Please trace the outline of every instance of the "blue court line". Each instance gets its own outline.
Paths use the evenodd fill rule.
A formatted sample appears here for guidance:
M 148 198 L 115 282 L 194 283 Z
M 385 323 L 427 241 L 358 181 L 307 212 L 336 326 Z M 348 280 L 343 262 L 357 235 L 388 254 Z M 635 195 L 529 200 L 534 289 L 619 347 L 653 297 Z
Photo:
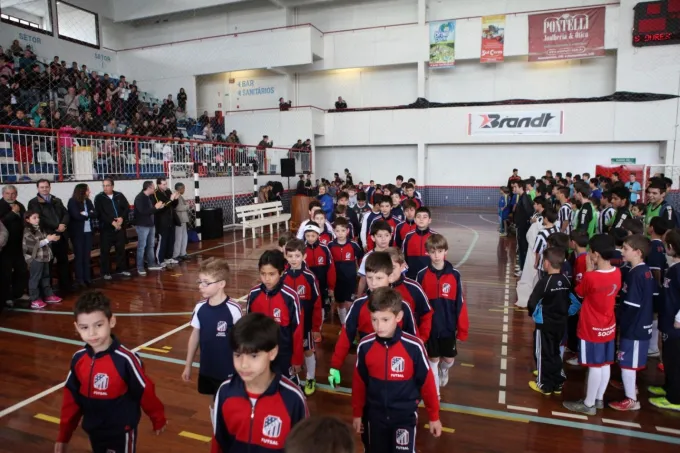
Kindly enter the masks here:
M 511 412 L 447 403 L 440 403 L 441 408 L 457 412 L 473 415 L 491 417 L 520 421 L 528 421 L 537 423 L 571 428 L 637 438 L 653 441 L 680 445 L 680 437 L 673 437 L 645 432 L 616 428 L 600 425 L 563 420 L 515 413 Z M 54 336 L 0 327 L 0 332 L 4 332 L 79 346 L 83 346 L 83 342 Z M 140 357 L 148 359 L 181 365 L 186 363 L 182 360 L 139 352 Z M 350 394 L 352 389 L 341 387 L 332 388 L 328 385 L 317 383 L 317 387 L 327 391 Z M 193 362 L 192 367 L 199 367 L 199 363 Z
M 193 312 L 166 312 L 162 313 L 115 313 L 115 317 L 146 317 L 169 316 L 189 316 L 193 314 Z M 73 311 L 49 311 L 26 309 L 11 309 L 7 311 L 13 312 L 32 313 L 40 314 L 61 315 L 69 315 L 73 316 Z

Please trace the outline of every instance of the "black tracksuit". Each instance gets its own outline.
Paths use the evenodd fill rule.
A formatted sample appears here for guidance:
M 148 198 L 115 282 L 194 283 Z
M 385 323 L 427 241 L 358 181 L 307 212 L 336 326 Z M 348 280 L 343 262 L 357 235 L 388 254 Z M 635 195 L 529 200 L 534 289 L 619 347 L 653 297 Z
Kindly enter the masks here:
M 71 290 L 72 279 L 68 263 L 68 256 L 69 248 L 67 235 L 66 231 L 59 233 L 56 231 L 60 224 L 65 224 L 68 229 L 69 217 L 68 212 L 66 207 L 60 199 L 54 196 L 50 196 L 49 202 L 39 195 L 29 201 L 28 206 L 28 210 L 39 212 L 40 220 L 40 229 L 46 234 L 59 234 L 60 240 L 50 243 L 53 255 L 57 262 L 59 288 L 62 292 Z
M 150 197 L 153 206 L 159 201 L 164 203 L 164 207 L 156 211 L 154 220 L 157 234 L 159 235 L 158 247 L 156 253 L 156 259 L 161 264 L 164 260 L 173 258 L 174 246 L 175 219 L 176 215 L 174 209 L 178 202 L 177 200 L 171 201 L 172 192 L 169 190 L 162 191 L 157 189 Z
M 100 256 L 101 274 L 106 275 L 111 273 L 110 262 L 110 249 L 112 245 L 115 247 L 116 271 L 122 272 L 127 270 L 127 262 L 125 252 L 125 246 L 127 239 L 126 229 L 128 224 L 129 214 L 129 203 L 125 196 L 120 192 L 113 191 L 113 198 L 111 198 L 103 192 L 95 196 L 94 203 L 97 218 L 99 219 L 100 233 Z M 112 226 L 113 220 L 120 217 L 124 220 L 120 229 L 117 230 Z
M 526 237 L 526 235 L 530 227 L 530 219 L 534 212 L 533 206 L 530 198 L 528 194 L 524 193 L 519 197 L 514 213 L 514 220 L 517 231 L 517 240 L 519 251 L 520 270 L 523 270 L 528 250 L 528 243 Z
M 0 197 L 0 219 L 7 229 L 9 234 L 7 243 L 0 253 L 0 273 L 3 277 L 3 281 L 0 284 L 0 303 L 7 300 L 16 299 L 22 296 L 26 290 L 28 273 L 25 260 L 23 254 L 22 245 L 24 225 L 24 215 L 26 211 L 25 207 L 17 201 L 14 202 L 21 210 L 17 213 L 13 212 L 9 203 Z

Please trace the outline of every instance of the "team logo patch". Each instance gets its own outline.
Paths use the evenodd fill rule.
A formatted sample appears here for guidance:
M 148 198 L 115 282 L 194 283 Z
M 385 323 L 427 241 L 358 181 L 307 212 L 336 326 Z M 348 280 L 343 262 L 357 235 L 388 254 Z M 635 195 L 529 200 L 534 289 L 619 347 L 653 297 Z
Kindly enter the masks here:
M 577 275 L 576 273 L 576 281 L 581 281 L 583 277 L 583 274 L 582 273 L 578 273 Z
M 405 429 L 397 429 L 396 434 L 396 444 L 402 446 L 408 446 L 409 442 L 409 432 Z
M 263 435 L 273 438 L 277 438 L 280 436 L 282 429 L 282 421 L 278 416 L 269 415 L 264 419 L 263 428 Z
M 663 285 L 665 288 L 669 288 L 670 280 L 669 278 L 664 278 L 664 282 Z
M 619 362 L 624 360 L 625 352 L 626 351 L 619 350 L 617 353 L 617 359 Z
M 276 307 L 273 311 L 273 316 L 277 322 L 281 323 L 281 309 L 277 308 Z
M 323 256 L 319 256 L 317 261 L 318 265 L 324 265 L 325 261 L 324 262 L 324 258 Z
M 306 290 L 305 285 L 298 285 L 297 290 L 297 292 L 300 297 L 304 297 L 306 292 Z
M 557 286 L 560 287 L 563 285 L 562 281 L 559 281 L 558 279 Z
M 351 253 L 347 252 L 345 256 L 345 260 L 350 261 L 351 259 Z
M 98 373 L 94 376 L 93 381 L 93 386 L 96 390 L 103 391 L 107 390 L 109 385 L 109 376 L 105 373 Z
M 448 283 L 444 283 L 442 286 L 442 293 L 446 295 L 449 294 L 451 287 L 452 286 Z
M 393 357 L 391 360 L 391 369 L 393 372 L 400 373 L 404 371 L 405 366 L 405 362 L 403 358 L 401 357 Z
M 217 331 L 220 332 L 226 332 L 227 328 L 227 322 L 225 321 L 218 321 L 217 326 Z

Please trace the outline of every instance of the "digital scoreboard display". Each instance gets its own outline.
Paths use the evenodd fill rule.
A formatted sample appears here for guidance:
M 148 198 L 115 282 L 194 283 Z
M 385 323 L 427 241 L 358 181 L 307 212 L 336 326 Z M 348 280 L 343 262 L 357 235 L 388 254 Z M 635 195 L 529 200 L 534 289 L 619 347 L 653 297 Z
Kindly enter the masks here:
M 638 47 L 662 45 L 680 44 L 680 0 L 667 0 L 663 1 L 656 1 L 641 3 L 637 4 L 634 9 L 633 46 Z

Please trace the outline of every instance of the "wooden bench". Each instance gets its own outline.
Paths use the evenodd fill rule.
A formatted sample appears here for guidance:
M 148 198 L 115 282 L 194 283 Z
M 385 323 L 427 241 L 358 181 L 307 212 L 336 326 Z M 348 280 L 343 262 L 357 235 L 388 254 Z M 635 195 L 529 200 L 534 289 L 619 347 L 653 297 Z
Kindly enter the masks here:
M 247 227 L 252 229 L 252 236 L 254 240 L 256 236 L 255 228 L 260 228 L 262 234 L 265 226 L 269 226 L 271 235 L 273 232 L 273 226 L 276 225 L 277 231 L 281 222 L 285 222 L 286 230 L 289 230 L 289 221 L 292 215 L 288 213 L 283 213 L 283 207 L 281 201 L 276 201 L 272 202 L 252 204 L 252 205 L 237 207 L 235 209 L 238 219 L 240 219 L 243 230 L 243 239 L 245 236 Z

